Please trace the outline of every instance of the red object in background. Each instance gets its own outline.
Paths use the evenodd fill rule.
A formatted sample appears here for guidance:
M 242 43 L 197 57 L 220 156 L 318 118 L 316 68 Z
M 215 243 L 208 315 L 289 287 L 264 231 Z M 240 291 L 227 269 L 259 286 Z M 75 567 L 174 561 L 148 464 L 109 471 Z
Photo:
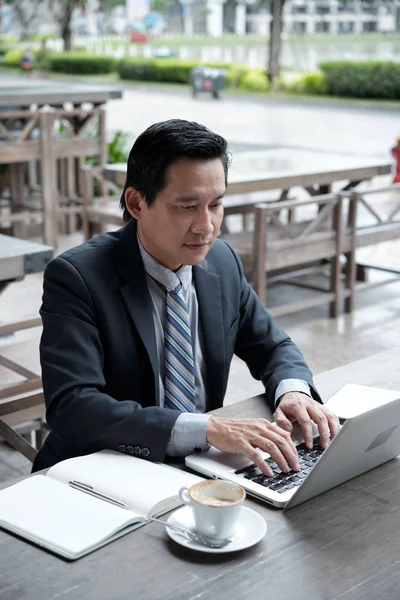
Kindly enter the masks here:
M 148 35 L 145 33 L 137 31 L 130 33 L 130 41 L 133 42 L 147 42 L 148 40 Z
M 212 84 L 210 79 L 205 79 L 203 85 L 203 89 L 207 91 L 210 91 L 212 87 Z
M 396 160 L 395 171 L 393 181 L 393 183 L 399 183 L 400 181 L 400 135 L 397 139 L 397 143 L 396 146 L 391 149 L 392 154 L 395 158 Z

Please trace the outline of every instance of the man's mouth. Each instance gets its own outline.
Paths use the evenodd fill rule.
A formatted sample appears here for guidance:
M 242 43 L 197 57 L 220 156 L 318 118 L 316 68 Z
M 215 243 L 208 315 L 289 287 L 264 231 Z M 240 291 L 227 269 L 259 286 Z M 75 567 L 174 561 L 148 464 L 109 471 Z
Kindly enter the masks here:
M 194 243 L 189 243 L 183 244 L 186 246 L 192 249 L 200 249 L 205 247 L 209 245 L 211 243 L 209 242 L 198 242 Z

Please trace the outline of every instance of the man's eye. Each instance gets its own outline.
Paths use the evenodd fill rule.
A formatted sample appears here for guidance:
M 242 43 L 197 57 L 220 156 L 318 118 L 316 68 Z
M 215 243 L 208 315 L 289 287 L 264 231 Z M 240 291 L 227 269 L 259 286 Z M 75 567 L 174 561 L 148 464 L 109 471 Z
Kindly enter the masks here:
M 196 208 L 196 205 L 182 205 L 181 208 L 185 210 L 192 210 Z
M 219 203 L 213 204 L 209 207 L 214 210 L 219 208 L 219 206 L 220 208 L 222 204 L 220 201 Z

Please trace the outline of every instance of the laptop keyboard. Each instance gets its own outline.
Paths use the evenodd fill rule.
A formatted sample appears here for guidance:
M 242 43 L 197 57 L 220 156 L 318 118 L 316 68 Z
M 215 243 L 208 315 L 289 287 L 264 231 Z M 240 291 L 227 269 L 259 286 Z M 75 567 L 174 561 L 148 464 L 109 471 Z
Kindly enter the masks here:
M 300 467 L 300 472 L 292 471 L 292 470 L 287 473 L 281 471 L 276 462 L 270 457 L 265 459 L 275 474 L 273 477 L 269 477 L 263 473 L 254 463 L 236 471 L 235 474 L 279 493 L 283 493 L 300 485 L 305 478 L 312 469 L 323 451 L 320 445 L 320 437 L 315 437 L 312 449 L 308 449 L 304 443 L 298 445 L 297 449 L 299 457 Z

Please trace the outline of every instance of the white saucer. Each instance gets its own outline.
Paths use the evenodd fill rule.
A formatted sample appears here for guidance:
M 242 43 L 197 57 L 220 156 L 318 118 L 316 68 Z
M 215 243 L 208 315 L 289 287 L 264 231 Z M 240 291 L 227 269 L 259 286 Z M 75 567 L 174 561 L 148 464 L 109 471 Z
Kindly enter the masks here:
M 212 548 L 190 540 L 173 529 L 166 526 L 166 530 L 169 537 L 179 544 L 187 548 L 202 552 L 213 553 L 227 553 L 242 550 L 252 546 L 259 542 L 264 536 L 267 530 L 267 525 L 264 519 L 258 513 L 251 509 L 243 506 L 241 509 L 236 527 L 231 543 L 222 548 Z M 192 510 L 189 506 L 184 506 L 173 513 L 167 520 L 168 523 L 179 525 L 196 532 Z

